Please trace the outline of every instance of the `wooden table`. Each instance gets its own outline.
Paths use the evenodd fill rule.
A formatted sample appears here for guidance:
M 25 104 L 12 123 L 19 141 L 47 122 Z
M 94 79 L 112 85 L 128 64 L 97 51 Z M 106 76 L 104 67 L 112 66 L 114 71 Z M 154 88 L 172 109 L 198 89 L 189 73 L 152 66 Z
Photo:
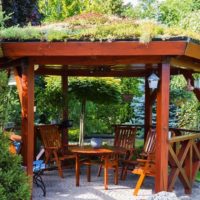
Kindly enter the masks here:
M 76 156 L 76 186 L 79 186 L 80 174 L 80 156 L 82 155 L 89 156 L 93 156 L 95 155 L 99 157 L 103 156 L 104 158 L 104 186 L 107 191 L 108 187 L 108 174 L 109 162 L 109 158 L 113 153 L 117 153 L 118 151 L 114 149 L 101 148 L 83 147 L 78 147 L 70 149 L 72 153 L 74 153 Z M 90 166 L 88 166 L 88 181 L 90 181 Z M 115 176 L 115 182 L 117 185 L 118 181 L 118 177 L 116 176 Z M 118 168 L 118 160 L 115 160 L 115 161 L 117 164 L 117 170 Z M 118 175 L 118 171 L 116 174 Z

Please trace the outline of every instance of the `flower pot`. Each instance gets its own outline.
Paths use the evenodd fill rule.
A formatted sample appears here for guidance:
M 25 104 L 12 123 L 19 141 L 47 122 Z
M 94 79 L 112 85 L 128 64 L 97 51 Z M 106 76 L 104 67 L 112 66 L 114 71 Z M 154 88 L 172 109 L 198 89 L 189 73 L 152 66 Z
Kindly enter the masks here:
M 102 139 L 100 138 L 91 138 L 91 146 L 94 148 L 100 148 L 102 145 Z

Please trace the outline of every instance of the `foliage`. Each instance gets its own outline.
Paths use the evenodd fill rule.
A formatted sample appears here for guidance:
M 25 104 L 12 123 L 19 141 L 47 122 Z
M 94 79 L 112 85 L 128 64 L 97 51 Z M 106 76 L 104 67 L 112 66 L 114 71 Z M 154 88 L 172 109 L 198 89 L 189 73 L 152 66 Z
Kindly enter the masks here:
M 194 92 L 186 91 L 186 82 L 183 77 L 184 76 L 174 76 L 171 81 L 171 88 L 170 97 L 171 103 L 173 103 L 178 109 L 179 107 L 179 112 L 177 113 L 178 121 L 178 127 L 181 128 L 195 129 L 199 129 L 199 123 L 200 109 L 200 105 L 195 96 L 193 93 Z
M 69 138 L 68 137 L 69 140 L 70 141 L 78 141 L 79 137 L 79 129 L 76 129 L 72 128 L 74 129 L 70 129 L 69 128 L 68 133 L 69 137 L 68 135 Z
M 23 170 L 21 166 L 21 156 L 17 155 L 10 154 L 9 149 L 9 140 L 0 130 L 0 178 L 0 194 L 1 200 L 7 200 L 11 199 L 20 200 L 26 200 L 30 199 L 30 188 L 28 183 L 28 179 Z
M 123 13 L 127 6 L 124 6 L 122 0 L 109 0 L 105 1 L 97 0 L 50 0 L 47 1 L 45 0 L 39 0 L 39 7 L 41 12 L 44 16 L 45 17 L 45 21 L 61 21 L 67 18 L 68 17 L 73 16 L 79 14 L 90 12 L 91 13 L 109 14 L 112 15 L 123 15 Z
M 20 108 L 18 96 L 16 90 L 17 89 L 10 86 L 8 86 L 8 76 L 6 71 L 0 71 L 0 127 L 3 128 L 4 128 L 7 123 L 10 122 L 14 122 L 17 124 L 21 123 L 20 122 L 20 117 L 19 119 L 20 113 Z
M 159 17 L 159 21 L 161 21 L 163 23 L 170 25 L 178 25 L 178 24 L 182 18 L 186 17 L 187 13 L 191 11 L 192 4 L 192 0 L 166 0 L 161 3 L 159 8 L 160 12 Z
M 37 78 L 35 95 L 36 95 L 37 102 L 36 100 L 37 114 L 39 119 L 41 116 L 45 116 L 46 120 L 46 123 L 51 121 L 54 120 L 59 120 L 62 113 L 61 113 L 63 106 L 63 97 L 61 91 L 61 81 L 60 77 L 53 76 L 49 77 L 51 76 L 47 77 L 45 77 L 44 80 L 40 77 Z
M 69 83 L 69 91 L 73 92 L 73 93 L 78 99 L 82 100 L 82 98 L 85 98 L 87 100 L 92 101 L 96 103 L 112 103 L 119 102 L 120 92 L 119 80 L 111 78 L 73 78 L 75 79 L 71 79 Z
M 5 12 L 0 11 L 0 29 L 3 29 L 5 26 L 6 21 L 8 21 L 10 19 L 11 15 L 10 14 L 8 15 L 5 14 Z
M 63 20 L 67 17 L 74 16 L 72 15 L 79 14 L 81 11 L 81 6 L 82 8 L 81 1 L 79 0 L 39 0 L 39 6 L 40 12 L 44 15 L 45 19 L 45 21 L 52 21 Z
M 31 25 L 36 25 L 40 24 L 41 15 L 39 14 L 37 6 L 37 0 L 2 0 L 2 8 L 6 15 L 10 15 L 11 17 L 6 22 L 6 26 L 11 27 L 9 26 L 18 25 L 23 26 L 28 24 L 29 23 L 33 24 Z
M 83 40 L 90 41 L 99 41 L 106 40 L 110 41 L 119 39 L 124 40 L 129 40 L 140 39 L 141 42 L 149 42 L 153 38 L 160 38 L 164 40 L 170 38 L 170 37 L 185 36 L 191 37 L 195 39 L 200 39 L 200 35 L 196 32 L 186 30 L 176 27 L 169 27 L 159 24 L 154 21 L 150 20 L 133 20 L 129 18 L 120 18 L 115 16 L 111 16 L 98 14 L 84 14 L 72 17 L 65 20 L 65 22 L 46 25 L 36 27 L 28 26 L 23 28 L 17 27 L 13 27 L 1 30 L 0 31 L 0 38 L 8 40 L 30 40 L 53 41 Z
M 184 28 L 185 29 L 191 30 L 197 32 L 199 32 L 200 34 L 200 22 L 199 24 L 200 18 L 200 8 L 198 11 L 194 11 L 190 13 L 188 13 L 187 17 L 184 17 L 180 22 L 180 26 Z

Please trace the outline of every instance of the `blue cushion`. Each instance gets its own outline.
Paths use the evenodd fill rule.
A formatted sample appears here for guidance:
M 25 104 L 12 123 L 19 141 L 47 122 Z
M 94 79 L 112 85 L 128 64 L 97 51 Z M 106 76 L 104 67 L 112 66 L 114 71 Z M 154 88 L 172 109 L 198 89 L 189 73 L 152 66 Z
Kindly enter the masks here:
M 45 164 L 43 160 L 37 160 L 33 162 L 33 172 L 37 172 L 41 170 L 46 168 Z

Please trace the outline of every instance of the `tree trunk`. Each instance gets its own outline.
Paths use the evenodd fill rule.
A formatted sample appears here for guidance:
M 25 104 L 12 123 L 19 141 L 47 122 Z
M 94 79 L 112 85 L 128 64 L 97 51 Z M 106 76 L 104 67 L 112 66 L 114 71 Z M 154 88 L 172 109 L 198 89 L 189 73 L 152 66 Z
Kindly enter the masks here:
M 79 146 L 83 146 L 84 144 L 84 123 L 85 113 L 86 103 L 86 99 L 84 98 L 83 97 L 81 107 L 80 122 L 80 127 L 79 142 Z

